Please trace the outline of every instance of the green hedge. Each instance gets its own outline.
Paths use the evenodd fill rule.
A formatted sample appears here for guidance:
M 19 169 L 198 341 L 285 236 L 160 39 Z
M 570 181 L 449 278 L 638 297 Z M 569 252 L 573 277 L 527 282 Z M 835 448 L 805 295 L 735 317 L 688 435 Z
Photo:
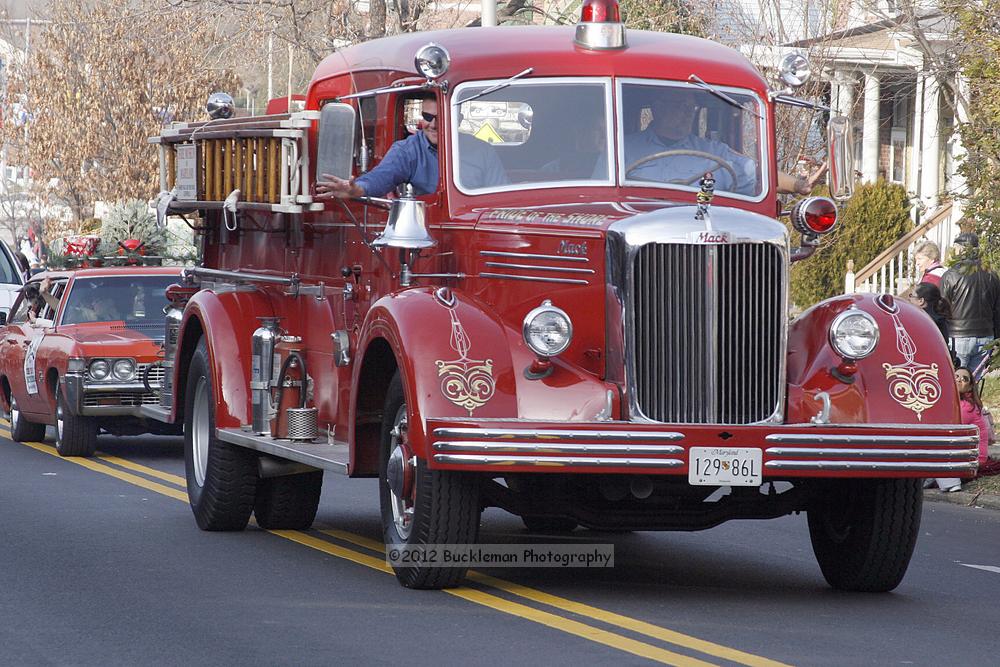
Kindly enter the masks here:
M 910 203 L 905 187 L 880 181 L 858 186 L 853 197 L 841 211 L 838 228 L 823 240 L 813 256 L 793 265 L 791 276 L 791 299 L 795 307 L 804 309 L 822 300 L 843 292 L 847 261 L 852 258 L 857 271 L 913 228 L 908 214 Z

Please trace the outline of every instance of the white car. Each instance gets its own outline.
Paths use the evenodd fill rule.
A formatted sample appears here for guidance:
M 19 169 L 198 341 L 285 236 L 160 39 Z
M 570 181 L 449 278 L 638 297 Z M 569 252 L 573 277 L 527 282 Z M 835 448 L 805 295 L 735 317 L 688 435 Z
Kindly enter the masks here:
M 0 311 L 8 313 L 24 282 L 20 268 L 13 252 L 6 242 L 0 240 Z

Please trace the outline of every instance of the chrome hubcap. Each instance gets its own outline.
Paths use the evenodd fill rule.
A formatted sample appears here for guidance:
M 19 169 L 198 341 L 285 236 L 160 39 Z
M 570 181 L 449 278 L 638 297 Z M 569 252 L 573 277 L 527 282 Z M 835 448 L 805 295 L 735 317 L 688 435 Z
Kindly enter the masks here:
M 387 484 L 389 488 L 390 503 L 395 528 L 400 538 L 405 541 L 409 538 L 412 528 L 416 487 L 415 483 L 405 484 L 403 482 L 405 468 L 416 464 L 412 457 L 407 456 L 408 448 L 405 443 L 407 426 L 406 405 L 402 404 L 397 412 L 391 434 L 390 457 L 387 473 L 392 472 L 387 478 L 395 481 Z
M 64 417 L 63 408 L 61 404 L 57 404 L 56 411 L 56 418 L 57 440 L 60 442 L 62 442 L 64 431 Z
M 209 405 L 206 379 L 202 377 L 198 381 L 195 392 L 193 409 L 191 441 L 193 450 L 192 454 L 195 482 L 200 487 L 204 486 L 208 461 L 209 431 L 210 426 L 209 419 Z

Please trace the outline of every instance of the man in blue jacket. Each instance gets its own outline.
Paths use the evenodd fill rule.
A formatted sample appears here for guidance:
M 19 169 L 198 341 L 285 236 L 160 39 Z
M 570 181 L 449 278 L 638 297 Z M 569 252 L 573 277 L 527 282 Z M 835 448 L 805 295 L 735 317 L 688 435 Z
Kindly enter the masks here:
M 356 179 L 348 180 L 324 173 L 316 181 L 317 199 L 358 198 L 368 196 L 384 196 L 403 183 L 410 183 L 417 195 L 433 193 L 438 189 L 439 173 L 438 140 L 438 105 L 436 99 L 422 99 L 422 129 L 409 137 L 395 142 L 380 163 L 370 171 Z M 468 135 L 459 134 L 460 171 L 462 185 L 471 189 L 502 185 L 508 182 L 503 167 L 491 146 Z

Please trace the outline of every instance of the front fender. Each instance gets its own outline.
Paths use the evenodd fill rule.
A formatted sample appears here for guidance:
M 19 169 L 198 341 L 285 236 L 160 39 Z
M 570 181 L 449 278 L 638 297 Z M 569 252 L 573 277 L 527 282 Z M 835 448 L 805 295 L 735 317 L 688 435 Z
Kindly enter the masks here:
M 218 292 L 203 290 L 195 294 L 186 305 L 179 332 L 177 358 L 183 361 L 175 366 L 176 405 L 183 405 L 183 393 L 186 389 L 186 370 L 198 336 L 204 335 L 213 372 L 213 386 L 215 390 L 216 424 L 218 428 L 238 427 L 251 421 L 250 383 L 251 337 L 258 324 L 257 317 L 274 317 L 274 309 L 269 299 L 259 292 Z
M 824 391 L 831 399 L 829 422 L 834 423 L 918 423 L 931 424 L 960 423 L 958 400 L 949 350 L 936 325 L 922 310 L 902 299 L 870 294 L 852 294 L 831 298 L 816 305 L 794 320 L 789 329 L 787 366 L 788 374 L 787 422 L 804 423 L 817 415 L 822 405 L 816 394 Z M 843 361 L 829 343 L 830 327 L 835 317 L 849 308 L 857 308 L 872 315 L 879 327 L 880 336 L 874 352 L 865 359 L 858 361 L 853 383 L 845 383 L 830 372 Z
M 426 456 L 425 424 L 427 419 L 530 419 L 576 421 L 593 419 L 606 407 L 608 385 L 586 372 L 554 358 L 552 375 L 540 380 L 528 380 L 523 373 L 535 357 L 524 343 L 520 331 L 506 325 L 490 307 L 469 294 L 455 290 L 436 291 L 432 288 L 416 288 L 381 298 L 369 312 L 363 330 L 361 349 L 366 349 L 376 338 L 387 341 L 397 359 L 410 409 L 408 434 L 411 445 L 418 455 Z M 355 387 L 360 369 L 355 369 Z

